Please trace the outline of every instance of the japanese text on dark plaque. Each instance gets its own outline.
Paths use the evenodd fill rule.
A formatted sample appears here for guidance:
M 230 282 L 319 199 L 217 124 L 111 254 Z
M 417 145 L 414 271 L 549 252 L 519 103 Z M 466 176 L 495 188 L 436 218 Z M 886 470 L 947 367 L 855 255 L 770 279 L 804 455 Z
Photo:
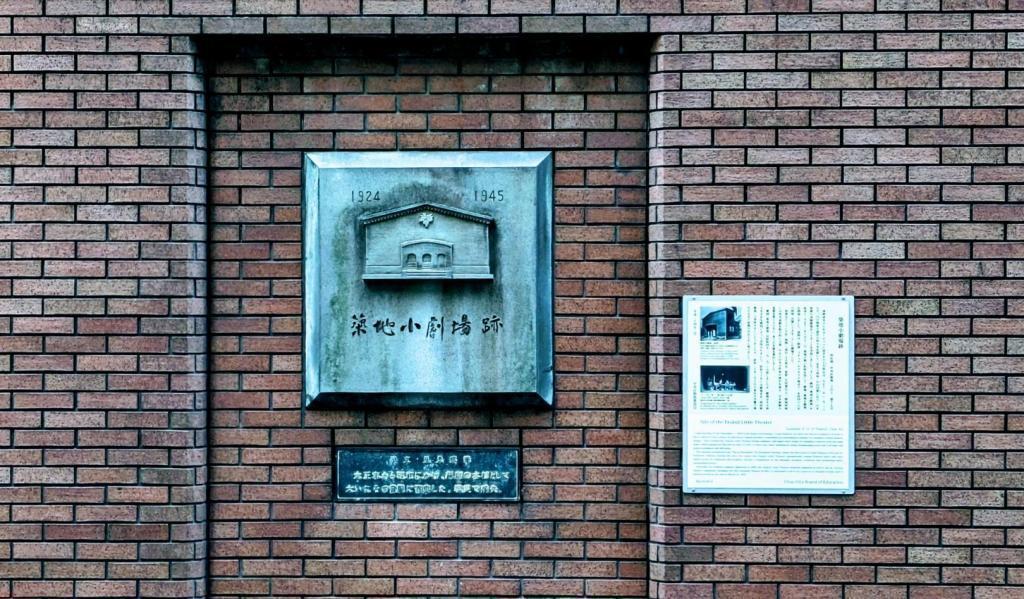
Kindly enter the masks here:
M 500 448 L 346 448 L 336 450 L 336 473 L 335 498 L 340 501 L 459 501 L 513 501 L 518 499 L 518 450 Z

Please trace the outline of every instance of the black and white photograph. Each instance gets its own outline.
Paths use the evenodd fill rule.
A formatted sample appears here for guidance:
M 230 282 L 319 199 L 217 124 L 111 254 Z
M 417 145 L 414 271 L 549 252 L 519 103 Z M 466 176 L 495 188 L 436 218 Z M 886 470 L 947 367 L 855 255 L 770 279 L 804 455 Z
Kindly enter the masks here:
M 726 306 L 710 306 L 700 308 L 701 329 L 700 334 L 701 341 L 737 341 L 742 339 L 742 333 L 741 312 L 739 308 Z
M 749 368 L 745 366 L 719 365 L 703 365 L 700 367 L 701 389 L 705 392 L 725 392 L 744 393 L 749 392 Z

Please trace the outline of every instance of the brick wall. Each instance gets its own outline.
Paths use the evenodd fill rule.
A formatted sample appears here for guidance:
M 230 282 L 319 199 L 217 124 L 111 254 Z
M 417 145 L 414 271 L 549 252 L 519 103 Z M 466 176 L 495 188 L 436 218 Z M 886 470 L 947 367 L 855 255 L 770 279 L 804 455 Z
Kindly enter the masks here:
M 662 597 L 809 597 L 859 599 L 1005 598 L 1024 595 L 1023 455 L 1024 305 L 1023 181 L 1024 101 L 1022 14 L 961 12 L 971 8 L 1006 9 L 1006 2 L 942 2 L 901 3 L 873 2 L 814 2 L 815 14 L 803 14 L 807 3 L 791 2 L 795 14 L 691 17 L 679 23 L 688 33 L 660 38 L 651 79 L 650 275 L 651 279 L 652 594 Z M 853 496 L 680 496 L 679 295 L 712 294 L 849 294 L 857 297 L 857 493 Z
M 291 46 L 255 41 L 208 47 L 211 101 L 211 439 L 210 590 L 216 595 L 355 595 L 574 596 L 633 597 L 646 595 L 645 251 L 647 52 L 610 43 L 492 42 L 440 43 L 434 39 L 402 44 L 386 40 L 346 45 L 320 40 Z M 303 151 L 402 149 L 553 149 L 555 166 L 555 295 L 556 393 L 555 410 L 507 411 L 303 411 L 301 407 L 301 325 L 300 168 Z M 521 504 L 331 504 L 331 441 L 338 445 L 507 445 L 523 448 Z
M 203 84 L 189 38 L 132 36 L 119 22 L 59 17 L 0 18 L 0 45 L 0 256 L 0 331 L 0 408 L 0 596 L 194 596 L 203 590 L 205 539 L 205 229 Z M 31 1 L 4 5 L 33 14 Z
M 0 596 L 121 596 L 434 594 L 825 598 L 1000 599 L 1024 595 L 1024 300 L 1024 186 L 1024 1 L 1014 0 L 13 0 L 0 4 L 0 557 Z M 298 155 L 306 149 L 554 148 L 557 172 L 558 404 L 553 412 L 304 412 L 299 409 Z M 679 496 L 678 297 L 683 293 L 846 293 L 858 296 L 858 493 L 852 497 Z M 527 466 L 523 505 L 362 506 L 327 502 L 330 444 L 521 444 Z M 388 42 L 328 43 L 325 35 L 395 34 Z M 493 34 L 559 34 L 560 42 L 504 42 Z M 207 273 L 207 206 L 213 256 Z M 207 129 L 216 147 L 206 156 Z

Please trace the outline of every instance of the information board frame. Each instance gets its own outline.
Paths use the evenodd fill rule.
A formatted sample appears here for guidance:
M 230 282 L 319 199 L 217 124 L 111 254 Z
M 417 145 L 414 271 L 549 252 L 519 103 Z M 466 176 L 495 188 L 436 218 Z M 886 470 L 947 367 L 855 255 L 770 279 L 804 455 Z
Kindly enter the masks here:
M 719 494 L 852 495 L 855 491 L 855 432 L 856 397 L 855 382 L 855 298 L 851 296 L 839 296 L 697 295 L 688 295 L 682 297 L 682 353 L 681 448 L 682 490 L 684 494 Z M 692 402 L 688 401 L 688 394 L 694 383 L 693 377 L 701 374 L 688 367 L 690 353 L 695 351 L 693 331 L 697 323 L 692 322 L 694 303 L 705 303 L 746 305 L 761 303 L 843 303 L 846 309 L 842 332 L 848 340 L 844 349 L 848 366 L 847 391 L 841 399 L 847 402 L 845 423 L 847 484 L 843 487 L 832 487 L 822 488 L 811 486 L 801 488 L 787 487 L 690 485 L 689 473 L 692 466 L 690 452 L 690 435 L 694 428 L 691 423 L 695 416 Z

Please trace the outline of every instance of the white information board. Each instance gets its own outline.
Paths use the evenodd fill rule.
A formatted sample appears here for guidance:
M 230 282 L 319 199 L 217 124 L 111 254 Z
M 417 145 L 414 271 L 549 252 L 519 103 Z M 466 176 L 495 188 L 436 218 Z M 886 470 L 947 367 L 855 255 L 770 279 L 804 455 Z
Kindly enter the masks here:
M 852 494 L 854 490 L 854 327 L 854 299 L 849 296 L 684 296 L 683 301 L 683 492 L 692 493 Z

